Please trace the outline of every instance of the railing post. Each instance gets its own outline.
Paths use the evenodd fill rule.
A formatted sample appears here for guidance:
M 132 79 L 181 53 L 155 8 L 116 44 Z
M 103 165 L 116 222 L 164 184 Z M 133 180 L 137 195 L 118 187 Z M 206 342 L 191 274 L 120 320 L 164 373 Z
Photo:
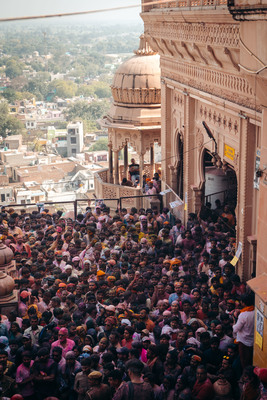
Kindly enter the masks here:
M 77 215 L 77 198 L 74 202 L 74 217 L 76 221 Z

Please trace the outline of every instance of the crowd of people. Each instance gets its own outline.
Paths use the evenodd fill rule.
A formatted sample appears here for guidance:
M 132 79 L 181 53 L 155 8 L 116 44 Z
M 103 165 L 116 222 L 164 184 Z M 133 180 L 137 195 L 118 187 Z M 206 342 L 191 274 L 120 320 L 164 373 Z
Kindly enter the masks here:
M 0 399 L 25 400 L 61 399 L 76 400 L 190 400 L 238 400 L 266 399 L 267 369 L 252 366 L 254 323 L 254 296 L 240 279 L 231 263 L 236 250 L 235 238 L 229 226 L 234 217 L 229 208 L 221 209 L 219 202 L 215 211 L 208 207 L 198 215 L 190 213 L 185 227 L 179 219 L 175 220 L 168 209 L 120 209 L 112 215 L 107 205 L 99 203 L 95 208 L 87 207 L 86 212 L 78 214 L 75 219 L 69 218 L 59 211 L 52 214 L 48 210 L 28 212 L 1 207 L 0 228 L 3 243 L 13 251 L 17 272 L 16 287 L 19 294 L 18 312 L 14 311 L 1 315 L 0 330 Z

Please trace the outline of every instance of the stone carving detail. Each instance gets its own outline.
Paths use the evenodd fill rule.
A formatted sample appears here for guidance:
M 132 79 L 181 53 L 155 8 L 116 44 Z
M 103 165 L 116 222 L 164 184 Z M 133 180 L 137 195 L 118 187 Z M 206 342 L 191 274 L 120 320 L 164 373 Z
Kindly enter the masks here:
M 113 86 L 111 88 L 112 94 L 114 101 L 119 103 L 142 104 L 160 104 L 161 100 L 161 90 L 156 88 L 148 88 L 124 89 L 117 88 Z
M 205 121 L 212 126 L 216 127 L 220 127 L 223 123 L 224 130 L 228 130 L 230 134 L 231 133 L 234 133 L 235 135 L 239 133 L 239 124 L 238 120 L 232 120 L 231 116 L 227 114 L 226 115 L 222 115 L 216 109 L 212 108 L 208 108 L 202 104 L 201 103 L 198 112 L 200 119 Z
M 147 177 L 153 178 L 152 177 L 152 167 L 149 165 L 145 165 L 143 171 L 143 173 L 147 175 Z
M 174 94 L 173 99 L 173 103 L 177 106 L 181 108 L 183 108 L 184 104 L 184 96 L 175 91 Z
M 158 24 L 146 22 L 146 34 L 152 35 L 152 37 L 184 41 L 195 43 L 201 43 L 207 45 L 227 46 L 233 48 L 239 48 L 239 24 L 214 24 L 184 23 L 170 23 Z
M 196 144 L 199 148 L 199 150 L 203 147 L 204 141 L 204 136 L 200 129 L 197 129 L 196 134 Z
M 103 182 L 107 182 L 107 172 L 109 171 L 105 170 L 103 171 L 99 171 L 98 174 L 101 179 Z
M 126 189 L 120 189 L 120 197 L 130 197 L 136 195 L 136 193 L 129 189 L 128 190 Z M 130 200 L 132 200 L 131 198 Z
M 238 176 L 239 168 L 239 154 L 237 153 L 235 153 L 233 161 L 235 171 L 237 176 Z
M 103 185 L 103 198 L 110 198 L 110 199 L 118 197 L 116 195 L 116 187 L 109 186 L 105 185 Z
M 204 91 L 225 99 L 234 101 L 234 102 L 248 107 L 255 110 L 254 94 L 253 91 L 248 81 L 243 77 L 222 71 L 211 70 L 203 66 L 192 65 L 177 61 L 175 62 L 171 60 L 163 59 L 161 60 L 162 76 L 176 80 L 176 81 Z

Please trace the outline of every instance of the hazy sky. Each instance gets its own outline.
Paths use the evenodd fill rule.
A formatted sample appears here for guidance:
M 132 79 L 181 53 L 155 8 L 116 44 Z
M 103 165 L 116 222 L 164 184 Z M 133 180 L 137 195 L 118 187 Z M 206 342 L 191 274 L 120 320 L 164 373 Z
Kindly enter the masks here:
M 15 0 L 0 0 L 2 3 L 0 18 L 24 16 L 58 13 L 74 12 L 108 8 L 121 6 L 141 4 L 141 0 L 100 0 L 96 1 L 88 0 Z M 119 21 L 124 22 L 129 21 L 138 22 L 142 20 L 139 16 L 140 11 L 140 7 L 125 10 L 105 12 L 81 17 L 81 20 L 96 21 L 102 20 L 106 21 L 115 22 Z M 63 20 L 62 16 L 59 20 Z

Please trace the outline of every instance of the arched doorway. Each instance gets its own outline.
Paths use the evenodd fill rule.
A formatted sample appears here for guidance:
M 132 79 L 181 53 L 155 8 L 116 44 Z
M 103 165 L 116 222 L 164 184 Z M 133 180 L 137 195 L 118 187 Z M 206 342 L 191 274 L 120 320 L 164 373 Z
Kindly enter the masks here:
M 183 200 L 183 137 L 181 133 L 178 133 L 177 138 L 177 162 L 176 166 L 177 168 L 177 193 L 179 197 Z
M 222 206 L 226 204 L 230 206 L 233 211 L 235 210 L 237 202 L 237 179 L 235 171 L 232 166 L 225 162 L 226 161 L 221 162 L 220 158 L 213 155 L 207 150 L 205 150 L 203 159 L 204 179 L 205 177 L 204 186 L 204 204 L 211 202 L 211 208 L 214 209 L 216 208 L 215 200 L 220 200 Z

